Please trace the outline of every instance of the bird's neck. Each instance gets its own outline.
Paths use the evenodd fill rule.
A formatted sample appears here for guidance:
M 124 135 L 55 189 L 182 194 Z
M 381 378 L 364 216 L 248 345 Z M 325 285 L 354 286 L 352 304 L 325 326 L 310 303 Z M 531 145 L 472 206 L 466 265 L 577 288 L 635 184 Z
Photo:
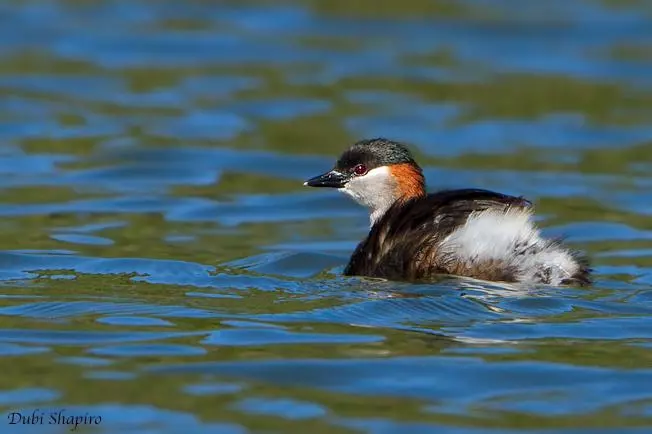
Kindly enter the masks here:
M 374 205 L 370 210 L 370 226 L 373 227 L 386 213 L 389 208 L 396 203 L 405 202 L 412 199 L 425 196 L 425 181 L 421 168 L 411 164 L 399 164 L 390 167 L 393 180 L 394 188 L 391 189 L 391 194 L 379 197 L 374 201 Z
M 386 204 L 383 204 L 383 206 L 380 206 L 370 210 L 370 227 L 372 227 L 384 216 L 387 211 L 395 201 L 391 201 Z

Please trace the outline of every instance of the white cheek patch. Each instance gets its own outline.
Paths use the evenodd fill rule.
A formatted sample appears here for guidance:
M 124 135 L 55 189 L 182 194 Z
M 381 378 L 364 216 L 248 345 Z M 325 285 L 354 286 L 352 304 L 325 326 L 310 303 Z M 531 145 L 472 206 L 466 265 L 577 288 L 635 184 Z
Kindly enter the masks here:
M 361 204 L 368 207 L 373 208 L 373 204 L 381 197 L 392 193 L 390 184 L 391 180 L 391 173 L 388 167 L 382 166 L 371 170 L 366 174 L 362 176 L 353 176 L 350 180 L 343 188 L 339 190 L 350 196 L 355 200 Z
M 382 166 L 369 170 L 367 174 L 361 177 L 358 177 L 358 179 L 371 179 L 379 177 L 382 178 L 387 178 L 391 176 L 391 174 L 390 170 L 388 166 Z
M 370 217 L 372 225 L 379 218 L 380 218 L 396 199 L 395 192 L 395 187 L 389 166 L 382 166 L 371 170 L 365 175 L 352 177 L 346 185 L 338 190 L 350 197 L 359 204 L 370 209 Z

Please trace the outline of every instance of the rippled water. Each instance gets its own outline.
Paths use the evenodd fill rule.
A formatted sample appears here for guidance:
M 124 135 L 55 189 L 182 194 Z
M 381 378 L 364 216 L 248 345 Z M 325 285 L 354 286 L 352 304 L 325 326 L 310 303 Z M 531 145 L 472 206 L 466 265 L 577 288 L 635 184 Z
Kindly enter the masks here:
M 2 432 L 69 432 L 70 426 L 44 423 L 10 425 L 11 412 L 102 416 L 101 424 L 79 426 L 78 432 L 266 432 L 609 433 L 650 432 L 652 420 L 652 3 L 648 1 L 333 1 L 233 2 L 120 0 L 13 0 L 0 3 L 0 217 L 0 348 Z M 301 181 L 328 168 L 341 150 L 359 138 L 384 135 L 410 143 L 426 168 L 430 189 L 474 186 L 523 195 L 536 202 L 544 230 L 591 254 L 597 281 L 592 288 L 511 288 L 452 279 L 424 286 L 341 277 L 342 266 L 367 229 L 366 212 L 336 193 L 304 189 Z

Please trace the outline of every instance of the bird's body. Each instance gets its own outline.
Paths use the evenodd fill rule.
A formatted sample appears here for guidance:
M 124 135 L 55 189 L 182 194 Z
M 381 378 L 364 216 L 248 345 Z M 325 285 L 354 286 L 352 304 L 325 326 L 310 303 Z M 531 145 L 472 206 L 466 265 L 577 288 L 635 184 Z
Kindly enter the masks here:
M 578 256 L 561 246 L 559 242 L 542 238 L 531 221 L 532 205 L 525 199 L 477 189 L 443 191 L 397 202 L 373 225 L 367 237 L 358 245 L 343 274 L 386 278 L 392 280 L 427 280 L 441 274 L 464 276 L 491 281 L 524 282 L 553 284 L 588 283 L 586 266 Z
M 307 181 L 306 185 L 332 187 L 339 189 L 370 209 L 371 228 L 367 237 L 357 246 L 343 274 L 384 278 L 394 280 L 423 281 L 442 274 L 463 276 L 492 281 L 538 283 L 558 285 L 573 284 L 588 285 L 590 272 L 586 260 L 557 241 L 543 238 L 532 220 L 533 205 L 525 199 L 480 189 L 459 189 L 426 194 L 421 170 L 404 146 L 384 139 L 374 139 L 355 143 L 339 160 L 333 171 Z

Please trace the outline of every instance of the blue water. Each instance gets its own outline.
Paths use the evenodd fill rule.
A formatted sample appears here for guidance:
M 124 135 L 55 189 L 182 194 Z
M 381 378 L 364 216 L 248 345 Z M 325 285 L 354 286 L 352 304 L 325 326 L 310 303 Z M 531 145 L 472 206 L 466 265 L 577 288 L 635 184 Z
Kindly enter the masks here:
M 0 4 L 0 366 L 1 433 L 71 432 L 64 416 L 90 416 L 75 431 L 114 433 L 350 433 L 648 433 L 652 424 L 652 2 L 592 0 L 532 2 L 518 0 L 377 2 L 373 1 L 264 1 L 8 0 Z M 588 252 L 596 271 L 596 284 L 589 288 L 513 287 L 451 278 L 420 285 L 342 277 L 341 270 L 369 224 L 365 211 L 337 193 L 306 189 L 302 180 L 327 170 L 341 151 L 357 139 L 384 135 L 410 144 L 425 169 L 430 188 L 482 187 L 525 196 L 536 204 L 539 222 L 548 236 L 564 236 L 572 247 Z M 16 414 L 42 416 L 29 423 L 10 424 Z

